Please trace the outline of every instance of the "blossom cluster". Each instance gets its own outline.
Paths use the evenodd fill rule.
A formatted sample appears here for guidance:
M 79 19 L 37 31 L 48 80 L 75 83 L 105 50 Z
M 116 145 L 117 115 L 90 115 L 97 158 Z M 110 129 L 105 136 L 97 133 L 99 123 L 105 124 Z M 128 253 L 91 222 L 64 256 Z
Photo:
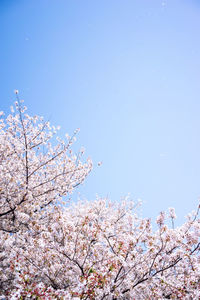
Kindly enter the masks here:
M 152 226 L 151 220 L 142 218 L 137 215 L 137 206 L 127 199 L 118 204 L 99 198 L 91 202 L 84 201 L 74 204 L 64 205 L 61 201 L 66 200 L 75 187 L 83 182 L 93 166 L 89 159 L 86 163 L 80 162 L 80 156 L 72 154 L 71 147 L 74 137 L 68 137 L 67 143 L 58 138 L 57 144 L 49 142 L 53 136 L 57 134 L 57 130 L 39 117 L 31 117 L 26 114 L 26 109 L 18 101 L 12 113 L 5 119 L 0 120 L 0 270 L 0 299 L 35 299 L 39 300 L 60 299 L 120 300 L 161 299 L 200 299 L 200 229 L 199 208 L 188 216 L 187 221 L 181 226 L 174 229 L 175 212 L 173 208 L 169 208 L 169 214 L 161 212 L 156 221 L 158 227 Z M 168 225 L 167 219 L 172 220 L 172 225 Z

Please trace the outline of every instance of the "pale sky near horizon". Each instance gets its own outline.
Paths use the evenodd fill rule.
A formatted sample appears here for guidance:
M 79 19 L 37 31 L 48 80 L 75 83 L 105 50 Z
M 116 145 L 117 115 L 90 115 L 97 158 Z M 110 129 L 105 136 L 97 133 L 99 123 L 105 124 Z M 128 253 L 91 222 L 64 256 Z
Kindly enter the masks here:
M 61 0 L 0 0 L 0 69 L 1 91 L 0 110 L 8 111 L 15 100 L 14 89 L 18 89 L 28 108 L 28 113 L 42 115 L 52 123 L 61 126 L 61 136 L 67 131 L 70 135 L 76 128 L 80 128 L 76 143 L 73 148 L 76 152 L 83 145 L 86 149 L 85 159 L 89 155 L 94 163 L 94 169 L 83 186 L 74 193 L 74 200 L 80 192 L 80 198 L 95 199 L 96 194 L 118 201 L 129 193 L 133 199 L 143 199 L 142 214 L 153 218 L 161 211 L 174 206 L 178 217 L 177 224 L 183 221 L 186 214 L 197 207 L 200 194 L 200 73 L 200 1 L 190 0 L 103 0 L 99 1 Z M 101 166 L 96 166 L 99 161 L 103 162 Z

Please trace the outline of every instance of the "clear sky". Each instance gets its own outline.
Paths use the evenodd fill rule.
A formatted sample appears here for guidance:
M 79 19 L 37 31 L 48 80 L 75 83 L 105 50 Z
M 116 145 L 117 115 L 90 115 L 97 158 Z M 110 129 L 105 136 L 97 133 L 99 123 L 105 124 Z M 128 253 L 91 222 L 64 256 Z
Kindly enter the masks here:
M 94 169 L 85 184 L 78 190 L 83 198 L 94 199 L 96 194 L 118 201 L 129 193 L 133 199 L 143 199 L 143 216 L 155 217 L 160 211 L 172 206 L 176 208 L 179 223 L 189 211 L 196 208 L 200 194 L 200 39 L 200 2 L 196 0 L 90 0 L 0 0 L 0 79 L 1 87 L 0 110 L 7 111 L 15 99 L 13 90 L 18 89 L 31 114 L 43 115 L 54 124 L 62 127 L 61 134 L 67 133 L 71 134 L 78 126 L 81 130 L 74 146 L 75 151 L 83 145 L 86 149 L 86 157 L 90 156 L 94 162 Z M 102 167 L 97 167 L 98 160 L 103 162 Z

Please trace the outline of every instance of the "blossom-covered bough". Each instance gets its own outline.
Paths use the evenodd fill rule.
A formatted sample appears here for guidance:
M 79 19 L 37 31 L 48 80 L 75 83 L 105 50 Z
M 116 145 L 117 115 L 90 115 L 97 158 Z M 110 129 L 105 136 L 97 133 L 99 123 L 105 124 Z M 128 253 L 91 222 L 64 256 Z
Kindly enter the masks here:
M 95 299 L 99 300 L 138 299 L 200 299 L 200 231 L 199 208 L 187 217 L 187 221 L 182 226 L 174 228 L 175 211 L 171 208 L 166 216 L 163 212 L 157 218 L 157 229 L 153 229 L 150 220 L 139 218 L 136 213 L 136 205 L 129 200 L 125 200 L 120 203 L 113 203 L 100 198 L 92 202 L 80 202 L 66 206 L 62 205 L 62 201 L 67 199 L 67 195 L 72 192 L 75 187 L 84 181 L 91 169 L 92 165 L 90 160 L 82 164 L 78 156 L 73 155 L 70 149 L 73 138 L 68 138 L 67 143 L 59 139 L 57 144 L 53 146 L 50 140 L 57 131 L 47 122 L 43 122 L 40 118 L 27 115 L 22 105 L 17 102 L 16 108 L 10 116 L 1 120 L 0 147 L 0 293 L 0 299 Z M 172 225 L 166 225 L 171 221 Z
M 30 225 L 30 221 L 40 226 L 45 219 L 47 214 L 47 208 L 58 202 L 71 193 L 76 186 L 83 182 L 88 173 L 90 172 L 92 165 L 90 160 L 85 163 L 81 163 L 79 156 L 73 155 L 70 148 L 75 136 L 67 137 L 67 142 L 57 138 L 57 144 L 53 140 L 54 145 L 49 141 L 57 134 L 57 128 L 50 126 L 49 122 L 44 122 L 43 119 L 37 116 L 32 117 L 26 114 L 26 107 L 23 107 L 21 102 L 18 100 L 15 105 L 15 109 L 11 108 L 12 113 L 4 120 L 3 117 L 3 112 L 1 112 L 0 129 L 0 223 L 1 245 L 2 249 L 13 240 L 13 247 L 17 250 L 16 240 L 18 235 L 22 239 L 25 233 L 32 234 Z M 1 260 L 2 266 L 1 271 L 0 288 L 1 292 L 6 286 L 10 289 L 11 278 L 13 278 L 13 272 L 9 274 L 8 279 L 6 274 L 7 268 L 10 264 L 8 257 L 8 253 L 1 251 Z

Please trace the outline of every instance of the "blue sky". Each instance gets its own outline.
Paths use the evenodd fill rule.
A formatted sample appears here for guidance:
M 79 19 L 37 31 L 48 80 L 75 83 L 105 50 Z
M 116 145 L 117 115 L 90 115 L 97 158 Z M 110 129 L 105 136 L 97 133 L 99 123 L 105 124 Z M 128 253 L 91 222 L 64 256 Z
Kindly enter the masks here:
M 29 0 L 0 0 L 0 7 L 0 72 L 1 92 L 0 109 L 7 112 L 15 99 L 13 90 L 18 89 L 31 114 L 43 115 L 55 125 L 61 125 L 61 136 L 67 131 L 70 135 L 78 126 L 81 130 L 74 148 L 75 151 L 83 145 L 86 149 L 86 156 L 90 156 L 94 162 L 94 169 L 85 184 L 74 194 L 76 198 L 79 192 L 82 198 L 94 199 L 96 194 L 118 201 L 129 193 L 134 200 L 139 198 L 144 201 L 142 212 L 144 217 L 154 217 L 161 211 L 171 206 L 175 207 L 179 218 L 176 223 L 182 222 L 186 214 L 197 206 L 200 193 L 200 100 L 200 2 L 196 0 L 162 0 L 103 0 L 99 1 L 45 0 L 41 1 Z M 103 162 L 102 167 L 97 167 L 98 160 Z

